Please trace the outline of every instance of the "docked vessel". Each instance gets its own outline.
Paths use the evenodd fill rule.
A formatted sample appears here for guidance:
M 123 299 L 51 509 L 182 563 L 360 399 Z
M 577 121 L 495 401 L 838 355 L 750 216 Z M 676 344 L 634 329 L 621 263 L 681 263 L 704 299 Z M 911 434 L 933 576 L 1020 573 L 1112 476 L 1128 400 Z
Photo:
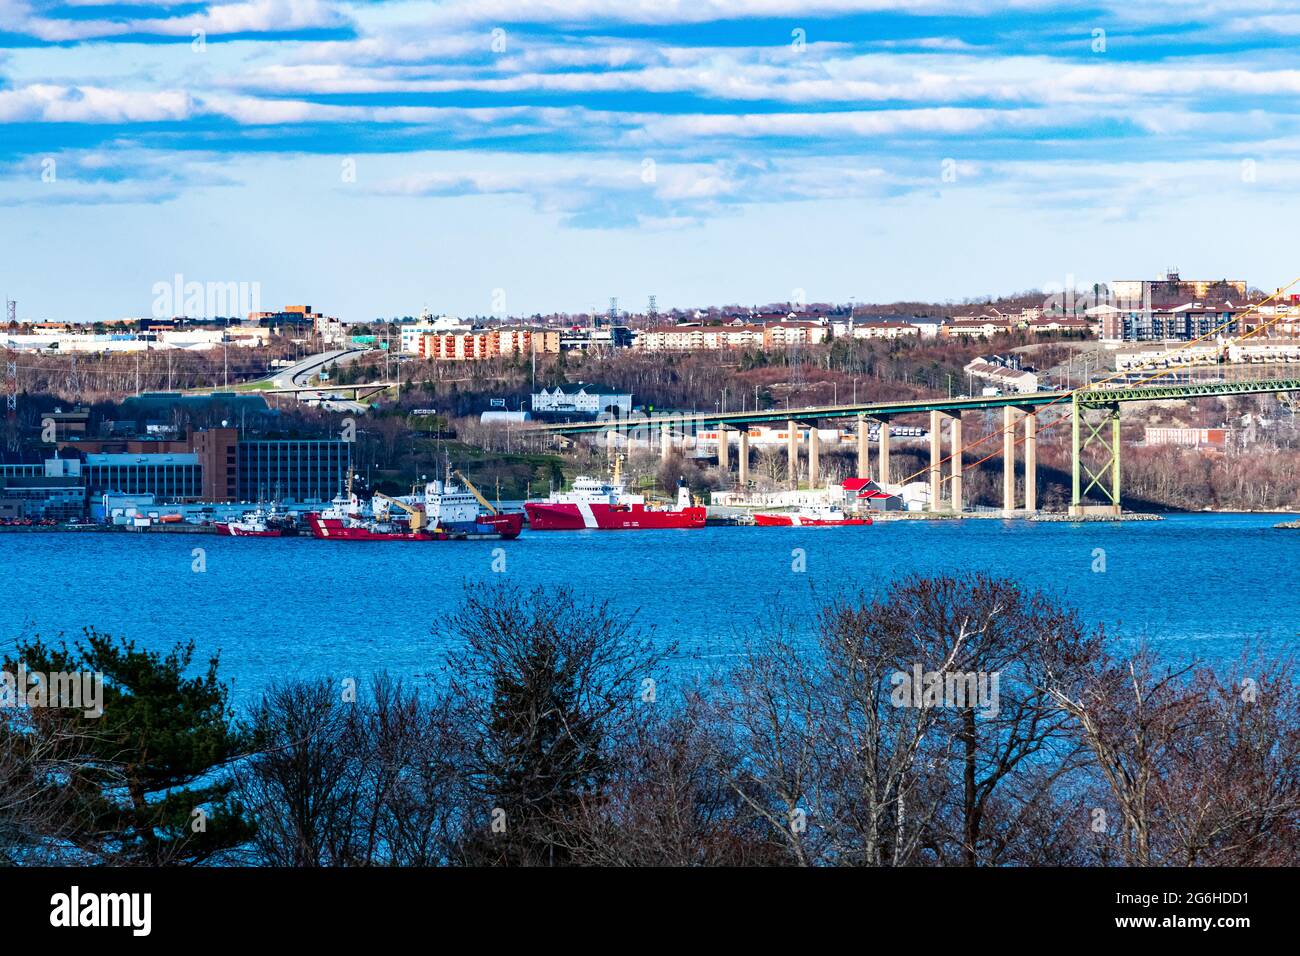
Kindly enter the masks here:
M 658 507 L 647 505 L 643 496 L 626 492 L 621 476 L 620 461 L 616 460 L 613 477 L 610 481 L 584 476 L 576 477 L 569 491 L 553 492 L 548 498 L 530 501 L 524 504 L 530 527 L 535 530 L 582 530 L 687 529 L 704 527 L 706 519 L 706 507 L 692 505 L 688 488 L 679 482 L 677 501 L 672 507 Z
M 423 494 L 398 498 L 376 493 L 369 503 L 363 503 L 352 490 L 350 478 L 347 494 L 336 497 L 327 509 L 307 515 L 307 525 L 313 536 L 322 539 L 340 540 L 437 541 L 460 540 L 509 539 L 517 537 L 522 529 L 523 515 L 499 513 L 475 492 L 456 485 L 449 479 L 427 482 Z
M 241 537 L 280 537 L 284 534 L 280 528 L 272 527 L 269 522 L 267 513 L 261 509 L 245 513 L 240 520 L 214 523 L 218 533 Z
M 214 523 L 218 533 L 241 537 L 275 537 L 296 536 L 299 532 L 299 527 L 293 516 L 280 511 L 273 505 L 269 510 L 261 508 L 245 513 L 238 521 L 220 522 Z
M 842 510 L 829 506 L 801 508 L 792 512 L 758 513 L 753 515 L 755 526 L 783 527 L 871 525 L 871 518 L 858 517 L 846 515 Z

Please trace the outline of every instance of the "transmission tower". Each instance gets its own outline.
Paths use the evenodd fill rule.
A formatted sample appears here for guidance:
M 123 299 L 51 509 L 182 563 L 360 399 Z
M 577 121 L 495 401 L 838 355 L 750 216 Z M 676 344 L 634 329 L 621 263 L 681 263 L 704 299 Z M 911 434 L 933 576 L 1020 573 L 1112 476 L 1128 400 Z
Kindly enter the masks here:
M 16 356 L 6 362 L 6 380 L 5 399 L 7 412 L 11 415 L 16 414 L 18 385 Z M 5 299 L 7 323 L 11 326 L 16 324 L 17 304 L 15 300 Z
M 618 312 L 618 297 L 611 297 L 609 301 L 608 319 L 610 326 L 617 324 Z
M 647 313 L 650 319 L 656 319 L 658 315 L 657 306 L 657 299 L 656 295 L 652 294 L 648 298 L 648 304 Z

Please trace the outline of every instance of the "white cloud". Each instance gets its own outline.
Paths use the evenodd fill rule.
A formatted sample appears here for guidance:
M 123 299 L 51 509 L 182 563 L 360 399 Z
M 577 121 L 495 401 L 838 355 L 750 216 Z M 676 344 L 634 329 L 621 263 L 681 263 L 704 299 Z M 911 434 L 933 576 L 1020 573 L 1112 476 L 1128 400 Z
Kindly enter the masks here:
M 745 114 L 735 115 L 698 114 L 649 117 L 636 137 L 667 143 L 681 138 L 740 137 L 863 137 L 905 134 L 936 135 L 968 134 L 999 129 L 1040 127 L 1058 124 L 1063 120 L 1058 111 L 972 109 L 941 107 L 921 109 L 811 113 Z
M 36 84 L 12 90 L 0 90 L 0 123 L 37 122 L 105 124 L 186 120 L 192 113 L 192 100 L 186 93 L 175 91 L 125 91 L 86 86 L 64 86 Z
M 170 17 L 84 20 L 45 18 L 33 12 L 30 4 L 17 0 L 0 0 L 0 13 L 7 14 L 0 23 L 11 18 L 16 30 L 45 41 L 61 42 L 113 38 L 136 34 L 187 37 L 200 30 L 211 36 L 241 33 L 262 33 L 348 26 L 350 21 L 330 0 L 238 0 L 226 3 L 213 3 L 203 12 Z
M 1051 0 L 905 0 L 447 0 L 431 12 L 432 19 L 448 22 L 508 23 L 566 23 L 615 22 L 645 24 L 690 24 L 738 19 L 806 17 L 813 18 L 875 12 L 903 12 L 917 14 L 959 13 L 968 15 L 997 10 L 1022 10 L 1041 9 L 1051 6 Z

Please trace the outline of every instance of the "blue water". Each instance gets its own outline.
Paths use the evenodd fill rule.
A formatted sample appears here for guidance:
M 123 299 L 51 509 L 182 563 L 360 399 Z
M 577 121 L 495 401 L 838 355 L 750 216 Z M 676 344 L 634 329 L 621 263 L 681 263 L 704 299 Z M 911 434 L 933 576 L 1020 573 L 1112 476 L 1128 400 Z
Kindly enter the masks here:
M 980 570 L 1016 578 L 1049 591 L 1125 642 L 1145 637 L 1174 660 L 1234 661 L 1246 643 L 1255 640 L 1271 654 L 1286 654 L 1300 641 L 1300 591 L 1290 579 L 1300 545 L 1300 531 L 1274 530 L 1279 515 L 1176 515 L 1158 522 L 1068 524 L 994 520 L 887 522 L 864 528 L 710 528 L 698 531 L 528 533 L 510 543 L 375 544 L 154 534 L 0 534 L 0 650 L 19 636 L 76 637 L 86 625 L 158 650 L 192 638 L 201 659 L 217 651 L 242 703 L 275 678 L 315 675 L 367 677 L 377 670 L 411 676 L 437 672 L 447 641 L 438 626 L 456 609 L 464 582 L 507 580 L 530 588 L 573 584 L 580 595 L 605 599 L 664 641 L 677 641 L 681 664 L 703 668 L 723 663 L 782 606 L 804 621 L 819 600 L 859 589 L 876 592 L 897 577 L 916 572 Z M 206 571 L 192 571 L 195 547 L 206 550 Z M 505 572 L 493 572 L 494 548 L 505 548 Z M 797 573 L 795 549 L 804 550 L 807 571 Z M 1105 571 L 1092 570 L 1103 550 Z

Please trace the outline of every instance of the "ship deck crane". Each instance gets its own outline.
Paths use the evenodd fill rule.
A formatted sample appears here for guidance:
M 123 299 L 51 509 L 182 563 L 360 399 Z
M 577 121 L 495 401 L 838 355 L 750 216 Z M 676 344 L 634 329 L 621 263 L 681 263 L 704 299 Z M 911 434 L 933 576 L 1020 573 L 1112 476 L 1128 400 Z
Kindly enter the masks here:
M 423 510 L 393 497 L 376 491 L 374 497 L 382 499 L 391 505 L 395 505 L 404 511 L 409 515 L 409 522 L 410 530 L 414 532 L 425 530 L 429 518 Z
M 478 490 L 473 483 L 458 470 L 452 470 L 451 474 L 463 482 L 466 487 L 470 492 L 488 512 L 490 514 L 495 515 L 499 513 L 497 508 L 492 505 Z

